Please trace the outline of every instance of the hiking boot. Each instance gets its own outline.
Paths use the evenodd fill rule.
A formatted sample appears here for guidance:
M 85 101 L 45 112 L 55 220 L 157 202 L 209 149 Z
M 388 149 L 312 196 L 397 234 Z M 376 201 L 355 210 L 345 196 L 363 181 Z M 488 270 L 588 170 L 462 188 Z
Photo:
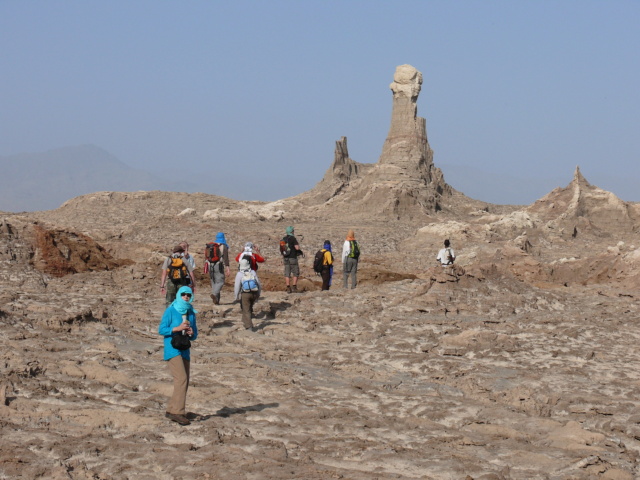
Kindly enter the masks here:
M 291 286 L 287 285 L 286 290 L 287 293 L 292 293 L 292 290 Z
M 293 285 L 291 288 L 292 293 L 298 293 L 297 286 L 298 285 Z
M 210 294 L 210 296 L 214 304 L 214 305 L 218 305 L 219 303 L 218 299 L 214 294 Z
M 172 414 L 168 412 L 165 413 L 166 418 L 167 418 L 183 426 L 190 425 L 191 422 L 185 416 L 177 414 Z

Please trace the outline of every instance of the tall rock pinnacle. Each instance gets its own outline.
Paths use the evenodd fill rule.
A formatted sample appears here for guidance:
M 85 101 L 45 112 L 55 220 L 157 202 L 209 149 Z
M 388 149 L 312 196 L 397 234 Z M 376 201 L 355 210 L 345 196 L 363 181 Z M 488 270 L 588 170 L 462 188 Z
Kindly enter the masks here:
M 332 208 L 339 208 L 340 203 L 345 202 L 350 213 L 375 211 L 406 218 L 427 215 L 442 208 L 441 197 L 453 195 L 453 189 L 445 183 L 442 173 L 433 163 L 433 153 L 427 140 L 425 119 L 417 116 L 417 101 L 422 85 L 422 74 L 411 65 L 397 66 L 390 88 L 393 94 L 391 125 L 378 162 L 373 164 L 356 163 L 348 157 L 346 136 L 337 142 L 334 161 L 321 182 L 311 191 L 302 196 L 301 200 L 313 204 L 319 202 L 331 202 Z
M 411 65 L 402 65 L 397 67 L 394 76 L 394 80 L 390 85 L 393 95 L 393 104 L 390 129 L 386 138 L 379 161 L 379 165 L 386 165 L 395 167 L 395 172 L 391 169 L 385 169 L 389 179 L 405 180 L 412 179 L 417 182 L 432 183 L 435 176 L 433 161 L 433 152 L 428 143 L 426 131 L 426 119 L 417 116 L 417 100 L 421 89 L 423 78 L 421 73 Z

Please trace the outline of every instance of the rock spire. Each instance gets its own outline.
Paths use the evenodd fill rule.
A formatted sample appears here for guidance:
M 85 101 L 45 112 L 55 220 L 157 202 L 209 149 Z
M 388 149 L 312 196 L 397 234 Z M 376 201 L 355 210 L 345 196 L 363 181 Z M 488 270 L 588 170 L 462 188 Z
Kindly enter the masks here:
M 349 158 L 346 136 L 336 142 L 334 161 L 321 182 L 312 190 L 303 195 L 305 203 L 330 202 L 334 208 L 343 202 L 348 202 L 350 212 L 360 209 L 366 212 L 374 211 L 389 214 L 399 218 L 419 216 L 432 213 L 442 208 L 441 197 L 453 195 L 453 190 L 445 182 L 442 173 L 433 163 L 433 152 L 428 143 L 425 119 L 417 116 L 417 100 L 421 89 L 423 78 L 421 73 L 411 65 L 397 66 L 390 88 L 393 94 L 391 124 L 378 161 L 373 164 L 358 163 Z
M 429 171 L 433 164 L 433 152 L 429 146 L 426 133 L 426 119 L 417 116 L 417 99 L 420 92 L 423 79 L 422 74 L 410 65 L 402 65 L 397 67 L 394 76 L 394 81 L 390 84 L 390 88 L 393 93 L 391 123 L 387 137 L 384 143 L 379 163 L 383 165 L 392 165 L 398 167 L 398 173 L 406 177 L 408 173 L 413 177 L 429 179 Z

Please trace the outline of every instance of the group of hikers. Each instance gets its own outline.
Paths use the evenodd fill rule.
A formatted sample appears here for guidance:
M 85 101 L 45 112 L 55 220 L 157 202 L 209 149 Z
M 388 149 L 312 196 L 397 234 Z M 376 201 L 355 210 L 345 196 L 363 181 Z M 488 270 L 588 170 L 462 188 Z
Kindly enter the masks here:
M 173 248 L 172 252 L 163 262 L 160 288 L 168 307 L 176 298 L 178 289 L 182 286 L 189 286 L 195 292 L 195 258 L 189 252 L 188 242 L 182 242 Z M 224 232 L 218 232 L 214 241 L 205 246 L 204 273 L 209 275 L 212 292 L 210 296 L 214 304 L 219 305 L 221 292 L 226 279 L 230 274 L 229 248 Z M 300 270 L 298 258 L 304 254 L 295 235 L 294 227 L 289 226 L 278 247 L 283 261 L 286 293 L 297 293 Z M 248 241 L 243 250 L 234 258 L 238 265 L 238 272 L 236 276 L 234 299 L 240 301 L 243 285 L 241 277 L 251 276 L 250 271 L 254 272 L 257 281 L 258 264 L 265 261 L 260 252 L 259 247 Z M 360 249 L 353 230 L 349 230 L 343 246 L 342 256 L 344 288 L 349 289 L 349 278 L 352 290 L 357 284 L 357 271 Z M 325 240 L 322 248 L 315 254 L 313 270 L 322 278 L 322 290 L 329 290 L 332 282 L 334 259 L 330 240 Z M 250 266 L 241 262 L 244 257 L 248 258 Z
M 195 289 L 195 260 L 189 252 L 189 246 L 186 241 L 174 246 L 172 254 L 163 261 L 160 288 L 166 299 L 167 307 L 161 319 L 158 331 L 164 338 L 164 359 L 173 378 L 174 388 L 166 410 L 166 417 L 181 425 L 189 425 L 191 421 L 186 412 L 186 395 L 189 382 L 191 341 L 197 340 L 198 330 L 193 302 Z M 242 322 L 245 329 L 255 331 L 252 321 L 253 306 L 261 294 L 262 286 L 257 273 L 260 263 L 266 262 L 258 246 L 250 242 L 246 242 L 242 251 L 235 257 L 238 267 L 234 284 L 234 301 L 240 301 L 242 313 Z M 220 304 L 220 294 L 226 279 L 230 274 L 229 249 L 224 232 L 218 232 L 214 242 L 208 243 L 205 248 L 204 272 L 209 274 L 212 292 L 210 296 L 215 305 Z M 287 293 L 298 293 L 297 284 L 300 273 L 298 258 L 304 254 L 295 235 L 294 227 L 289 226 L 278 247 L 283 260 L 286 289 Z M 352 290 L 357 286 L 357 273 L 360 249 L 353 230 L 349 230 L 343 245 L 342 255 L 344 288 L 349 289 L 349 277 Z M 322 247 L 314 256 L 314 270 L 322 279 L 322 290 L 329 290 L 332 281 L 334 264 L 331 241 L 325 240 Z M 435 258 L 444 267 L 453 266 L 455 255 L 448 239 Z
M 194 257 L 189 253 L 188 242 L 181 242 L 172 249 L 172 253 L 163 261 L 160 289 L 166 300 L 167 307 L 161 319 L 158 331 L 164 338 L 164 357 L 173 378 L 174 388 L 166 410 L 166 417 L 182 425 L 190 425 L 190 420 L 186 413 L 186 395 L 189 382 L 191 341 L 196 340 L 198 333 L 196 317 L 197 312 L 193 306 L 194 294 L 196 289 L 195 270 L 196 266 Z M 266 262 L 258 246 L 250 242 L 246 242 L 242 251 L 235 257 L 238 267 L 234 284 L 234 301 L 240 301 L 242 313 L 242 322 L 245 329 L 255 331 L 252 320 L 253 306 L 261 295 L 262 287 L 257 271 L 260 263 Z M 209 275 L 212 292 L 210 296 L 215 305 L 220 305 L 221 291 L 230 272 L 229 248 L 224 232 L 218 232 L 214 241 L 206 244 L 203 271 Z M 295 235 L 294 227 L 289 226 L 278 246 L 283 260 L 286 293 L 297 293 L 300 270 L 298 258 L 304 254 Z M 344 288 L 349 288 L 349 278 L 352 290 L 357 284 L 357 271 L 360 249 L 353 230 L 349 230 L 344 243 L 342 255 Z M 322 290 L 329 290 L 332 281 L 334 262 L 330 241 L 326 240 L 314 258 L 314 270 L 322 279 Z

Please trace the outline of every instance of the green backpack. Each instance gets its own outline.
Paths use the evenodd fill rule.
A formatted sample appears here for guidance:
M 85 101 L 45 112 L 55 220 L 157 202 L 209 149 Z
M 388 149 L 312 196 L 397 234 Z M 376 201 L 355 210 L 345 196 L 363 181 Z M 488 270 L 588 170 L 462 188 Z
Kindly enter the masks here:
M 354 240 L 350 240 L 350 252 L 348 256 L 348 257 L 356 259 L 358 259 L 360 255 L 360 251 L 359 247 L 358 242 Z

